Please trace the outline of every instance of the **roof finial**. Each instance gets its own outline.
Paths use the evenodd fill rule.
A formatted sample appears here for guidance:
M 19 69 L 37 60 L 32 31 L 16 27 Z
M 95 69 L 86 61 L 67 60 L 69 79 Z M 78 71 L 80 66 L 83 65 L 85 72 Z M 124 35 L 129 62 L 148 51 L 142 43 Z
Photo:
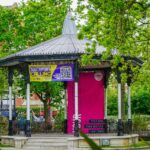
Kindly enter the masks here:
M 71 10 L 71 0 L 68 1 L 68 5 L 69 7 L 68 8 L 68 12 L 72 11 Z
M 68 34 L 66 35 L 72 35 L 72 34 L 76 35 L 76 28 L 75 21 L 73 20 L 71 12 L 69 11 L 67 14 L 66 18 L 65 19 L 63 27 L 62 34 L 64 35 Z

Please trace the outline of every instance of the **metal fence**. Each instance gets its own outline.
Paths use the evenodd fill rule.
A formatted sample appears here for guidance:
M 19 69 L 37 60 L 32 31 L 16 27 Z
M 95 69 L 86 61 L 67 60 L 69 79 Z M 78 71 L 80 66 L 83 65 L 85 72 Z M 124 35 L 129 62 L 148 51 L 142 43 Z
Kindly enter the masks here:
M 58 125 L 57 124 L 51 125 L 53 124 L 49 124 L 45 125 L 45 122 L 33 122 L 35 121 L 31 122 L 31 131 L 33 134 L 36 133 L 52 133 L 50 132 L 62 133 L 64 130 L 64 125 L 63 123 Z M 129 126 L 128 121 L 124 121 L 122 122 L 123 130 L 123 134 L 139 134 L 139 137 L 148 140 L 146 139 L 150 140 L 150 130 L 147 128 L 143 129 L 145 128 L 138 129 L 138 130 L 132 126 L 132 130 L 130 132 L 129 130 Z M 107 133 L 105 132 L 106 130 L 100 134 L 107 134 L 117 135 L 118 133 L 118 124 L 117 120 L 113 120 L 113 119 L 111 120 L 107 120 Z M 13 123 L 13 126 L 14 134 L 19 134 L 24 132 L 25 134 L 26 126 L 26 122 L 25 120 L 19 121 L 15 120 Z M 92 133 L 92 135 L 98 135 L 101 133 L 95 134 L 97 133 Z

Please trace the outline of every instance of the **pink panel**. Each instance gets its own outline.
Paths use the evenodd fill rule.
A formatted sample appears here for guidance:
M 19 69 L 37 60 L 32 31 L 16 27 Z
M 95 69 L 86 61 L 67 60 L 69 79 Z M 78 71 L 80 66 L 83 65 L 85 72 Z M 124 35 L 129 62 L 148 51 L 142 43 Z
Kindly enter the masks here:
M 91 121 L 99 121 L 103 119 L 104 119 L 104 82 L 103 78 L 101 79 L 95 77 L 95 73 L 80 73 L 79 82 L 79 109 L 80 127 L 83 132 L 87 133 L 92 132 L 98 130 L 100 131 L 100 124 L 98 123 L 94 123 Z M 73 117 L 74 115 L 74 82 L 68 82 L 68 125 L 68 133 L 73 133 L 74 125 Z
M 74 83 L 75 82 L 71 81 L 70 82 L 69 81 L 67 85 L 68 95 L 68 115 L 67 113 L 68 119 L 68 126 L 67 124 L 68 128 L 67 131 L 68 129 L 68 133 L 73 133 L 73 130 L 74 126 L 73 128 L 74 122 L 73 123 L 74 109 Z

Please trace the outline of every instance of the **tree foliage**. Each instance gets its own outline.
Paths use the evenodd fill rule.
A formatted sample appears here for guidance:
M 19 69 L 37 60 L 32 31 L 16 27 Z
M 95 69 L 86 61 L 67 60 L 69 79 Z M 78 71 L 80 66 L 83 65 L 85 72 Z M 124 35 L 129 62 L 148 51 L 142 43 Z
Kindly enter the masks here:
M 17 26 L 19 23 L 17 21 L 17 14 L 15 10 L 6 8 L 1 6 L 0 7 L 0 50 L 1 54 L 0 52 L 0 57 L 2 57 L 6 55 L 7 55 L 12 52 L 13 53 L 15 45 L 14 37 L 16 36 L 17 30 Z
M 0 84 L 1 82 L 0 87 L 0 97 L 2 97 L 4 91 L 7 87 L 7 73 L 6 75 L 7 71 L 6 73 L 3 69 L 0 69 L 0 76 L 1 74 L 0 80 Z
M 56 1 L 52 0 L 44 0 L 36 1 L 28 0 L 27 3 L 22 3 L 19 5 L 20 6 L 7 8 L 0 6 L 0 49 L 1 53 L 0 57 L 2 57 L 29 47 L 37 44 L 38 43 L 42 42 L 59 35 L 61 32 L 63 23 L 68 7 L 68 0 L 60 0 Z
M 37 1 L 33 0 L 29 0 L 25 3 L 21 2 L 18 6 L 12 7 L 4 7 L 0 6 L 0 58 L 11 54 L 16 52 L 30 47 L 39 43 L 55 37 L 61 34 L 63 22 L 67 12 L 70 3 L 69 0 L 39 0 Z M 62 98 L 62 83 L 54 83 L 47 82 L 43 83 L 32 83 L 31 92 L 37 93 L 45 105 L 47 104 L 49 97 L 53 101 L 52 104 L 58 107 L 58 100 L 60 103 L 60 98 Z M 19 76 L 18 72 L 16 70 L 14 74 L 15 75 L 14 82 L 15 91 L 21 94 L 24 96 L 25 94 L 25 85 L 24 81 L 23 76 Z M 5 90 L 4 89 L 4 84 L 5 86 L 4 79 L 7 75 L 0 71 L 0 75 L 2 84 L 0 85 L 1 91 Z M 21 87 L 18 89 L 15 87 Z M 24 91 L 22 92 L 20 93 L 20 91 Z
M 133 113 L 146 114 L 150 114 L 150 88 L 149 84 L 136 84 L 136 87 L 135 85 L 132 87 L 133 91 L 132 90 L 132 95 L 131 100 L 132 98 L 132 103 Z
M 64 90 L 63 83 L 59 82 L 46 82 L 42 83 L 38 82 L 34 82 L 31 84 L 31 88 L 32 92 L 37 94 L 40 99 L 43 103 L 44 104 L 44 108 L 45 120 L 47 124 L 48 118 L 48 107 L 51 106 L 58 108 L 59 108 L 59 106 L 63 104 L 62 100 L 64 97 Z
M 79 0 L 78 5 L 78 16 L 79 20 L 84 19 L 85 24 L 79 25 L 80 29 L 79 38 L 85 38 L 91 39 L 95 42 L 99 44 L 104 46 L 107 50 L 102 53 L 102 59 L 106 59 L 111 56 L 114 58 L 112 62 L 116 67 L 120 63 L 124 64 L 124 69 L 126 72 L 127 65 L 131 65 L 131 62 L 127 62 L 120 56 L 140 57 L 144 62 L 143 66 L 141 69 L 141 74 L 146 76 L 150 76 L 147 70 L 149 70 L 150 62 L 149 57 L 150 59 L 150 29 L 150 3 L 146 0 L 117 0 L 113 1 L 97 0 L 88 0 L 88 3 L 86 3 L 82 0 Z M 88 57 L 84 57 L 83 61 L 87 61 Z M 135 71 L 139 70 L 139 68 L 131 68 Z M 93 47 L 91 50 L 91 54 L 93 54 Z M 111 55 L 115 53 L 116 55 Z
M 142 109 L 146 108 L 146 112 L 143 113 L 148 113 L 147 104 L 150 98 L 146 93 L 142 93 L 138 95 L 140 87 L 138 85 L 145 86 L 149 86 L 150 82 L 150 72 L 149 74 L 150 66 L 150 20 L 150 4 L 148 0 L 117 0 L 113 1 L 109 0 L 108 1 L 104 0 L 88 0 L 87 3 L 83 0 L 79 0 L 78 3 L 77 13 L 77 17 L 79 21 L 84 20 L 84 24 L 79 24 L 80 31 L 78 35 L 79 38 L 87 38 L 93 41 L 92 47 L 87 47 L 87 51 L 89 55 L 82 55 L 82 63 L 90 63 L 92 62 L 96 47 L 97 44 L 104 46 L 106 49 L 99 58 L 102 60 L 111 59 L 111 63 L 113 64 L 112 69 L 116 70 L 118 66 L 118 68 L 121 72 L 122 81 L 123 85 L 127 80 L 128 69 L 130 66 L 131 70 L 129 75 L 134 83 L 132 86 L 133 91 L 137 85 L 139 88 L 133 96 L 133 105 L 134 112 L 142 112 Z M 116 108 L 117 110 L 117 95 L 110 92 L 108 107 L 110 112 L 117 113 Z M 137 57 L 143 60 L 143 63 L 142 67 L 137 66 L 133 65 L 133 62 L 129 60 L 125 60 L 125 57 Z M 146 99 L 144 104 L 141 106 L 137 105 L 136 100 L 139 104 L 141 101 L 141 99 Z M 134 110 L 137 108 L 137 111 Z
M 141 0 L 137 1 L 135 0 L 131 0 L 123 1 L 125 0 L 107 1 L 103 0 L 99 1 L 93 0 L 89 0 L 87 6 L 81 4 L 82 0 L 80 0 L 80 4 L 78 8 L 79 12 L 81 13 L 81 17 L 85 19 L 87 23 L 82 27 L 81 31 L 83 31 L 84 36 L 90 38 L 90 39 L 94 38 L 94 40 L 105 47 L 106 47 L 109 52 L 113 49 L 117 49 L 120 55 L 141 56 L 141 53 L 143 58 L 148 59 L 148 55 L 146 54 L 149 54 L 148 48 L 149 44 L 149 34 L 150 36 L 149 28 L 149 24 L 150 24 L 149 20 L 150 14 L 148 1 L 146 0 Z M 84 13 L 84 9 L 87 9 L 87 14 Z
M 148 84 L 144 84 L 142 85 L 138 83 L 139 84 L 133 84 L 131 87 L 131 106 L 132 114 L 150 114 L 150 88 Z M 114 115 L 116 116 L 118 112 L 118 97 L 117 92 L 118 94 L 117 87 L 117 83 L 116 83 L 113 81 L 111 81 L 110 85 L 108 87 L 108 115 Z M 125 102 L 124 100 L 125 108 L 125 114 L 127 117 L 128 105 L 128 100 L 127 93 L 125 93 Z M 126 90 L 127 92 L 127 88 L 126 86 Z

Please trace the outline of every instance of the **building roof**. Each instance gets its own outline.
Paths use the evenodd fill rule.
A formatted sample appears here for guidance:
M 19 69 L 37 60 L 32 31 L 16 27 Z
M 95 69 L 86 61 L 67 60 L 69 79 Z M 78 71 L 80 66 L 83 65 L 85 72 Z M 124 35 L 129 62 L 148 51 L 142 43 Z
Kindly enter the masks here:
M 77 37 L 77 31 L 75 23 L 70 12 L 69 11 L 65 19 L 62 31 L 62 34 L 59 36 L 29 48 L 21 51 L 14 54 L 1 59 L 0 60 L 0 66 L 12 66 L 17 65 L 21 63 L 28 62 L 37 62 L 52 61 L 71 60 L 75 60 L 79 58 L 82 54 L 86 53 L 87 44 L 89 45 L 93 44 L 91 43 L 93 42 L 87 39 L 79 40 Z M 99 55 L 104 51 L 106 50 L 103 46 L 97 45 L 95 54 L 99 54 Z M 136 58 L 134 58 L 134 61 L 139 63 L 140 65 L 143 62 Z
M 62 35 L 76 35 L 77 33 L 77 31 L 75 23 L 72 17 L 71 12 L 68 12 L 68 13 L 65 19 L 62 32 Z
M 66 17 L 64 23 L 62 33 L 61 35 L 57 37 L 41 43 L 37 45 L 21 51 L 12 55 L 9 56 L 2 59 L 0 59 L 0 65 L 15 65 L 19 63 L 19 61 L 22 62 L 27 61 L 31 62 L 34 61 L 61 60 L 63 59 L 68 60 L 72 60 L 78 58 L 78 56 L 84 53 L 88 42 L 90 46 L 92 43 L 92 41 L 86 39 L 80 40 L 77 37 L 77 31 L 74 20 L 73 21 L 72 16 L 70 12 L 69 12 Z M 101 54 L 106 49 L 102 46 L 98 46 L 97 44 L 96 53 L 97 54 Z
M 20 56 L 43 55 L 47 55 L 64 54 L 80 54 L 85 53 L 86 43 L 92 44 L 91 43 L 91 41 L 87 40 L 86 39 L 82 40 L 77 39 L 76 35 L 64 34 L 60 36 L 53 39 L 39 44 L 35 46 L 25 50 L 19 52 L 13 55 L 10 56 Z M 101 54 L 105 49 L 105 48 L 101 46 L 97 46 L 97 48 L 96 53 Z
M 38 94 L 33 93 L 31 97 L 30 98 L 30 105 L 32 106 L 36 105 L 35 106 L 39 105 L 43 105 L 43 103 L 37 95 Z M 16 106 L 26 106 L 26 100 L 22 98 L 16 98 Z

